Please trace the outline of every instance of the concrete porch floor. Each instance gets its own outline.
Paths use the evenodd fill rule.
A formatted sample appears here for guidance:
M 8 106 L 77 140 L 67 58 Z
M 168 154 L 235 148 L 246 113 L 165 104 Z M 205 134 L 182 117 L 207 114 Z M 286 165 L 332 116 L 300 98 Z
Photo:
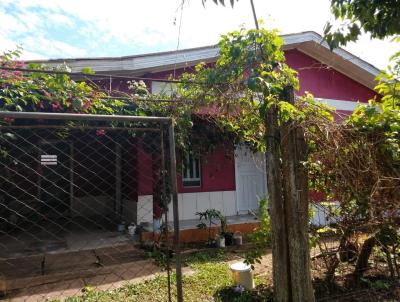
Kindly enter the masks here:
M 256 216 L 248 214 L 243 214 L 241 215 L 227 216 L 226 218 L 228 226 L 238 225 L 239 224 L 254 223 L 259 222 L 258 218 Z M 180 226 L 180 230 L 197 229 L 197 225 L 201 222 L 199 219 L 191 219 L 189 220 L 182 220 L 179 222 Z M 169 223 L 171 224 L 169 225 L 173 227 L 173 223 Z M 219 224 L 216 225 L 219 226 Z
M 103 217 L 96 217 L 92 218 L 66 218 L 54 220 L 49 219 L 29 224 L 22 224 L 15 228 L 6 230 L 0 233 L 0 259 L 16 258 L 21 257 L 47 254 L 62 253 L 83 250 L 87 250 L 127 243 L 131 241 L 131 237 L 126 234 L 117 231 L 117 224 L 109 218 Z
M 13 235 L 7 234 L 0 237 L 0 259 L 20 258 L 21 257 L 45 254 L 52 254 L 70 252 L 84 250 L 88 250 L 110 246 L 118 245 L 131 242 L 131 237 L 123 233 L 104 230 L 90 230 L 78 232 L 73 231 L 57 234 L 57 236 L 52 236 L 47 232 L 23 233 Z

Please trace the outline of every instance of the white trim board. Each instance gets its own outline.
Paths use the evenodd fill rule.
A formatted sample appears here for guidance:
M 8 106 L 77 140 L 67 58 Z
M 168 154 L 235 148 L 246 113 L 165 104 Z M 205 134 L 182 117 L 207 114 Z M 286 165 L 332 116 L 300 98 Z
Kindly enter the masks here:
M 284 41 L 283 49 L 286 49 L 286 45 L 302 44 L 308 42 L 313 42 L 323 47 L 333 53 L 341 57 L 343 60 L 351 62 L 371 74 L 375 76 L 379 73 L 379 69 L 367 62 L 345 50 L 341 48 L 337 48 L 330 51 L 329 47 L 326 41 L 324 41 L 323 37 L 317 33 L 312 31 L 303 32 L 299 33 L 284 35 L 281 36 Z
M 318 102 L 324 103 L 336 109 L 337 110 L 350 111 L 354 111 L 357 107 L 358 105 L 363 104 L 367 104 L 365 103 L 357 102 L 353 101 L 349 101 L 332 99 L 316 98 L 314 99 Z

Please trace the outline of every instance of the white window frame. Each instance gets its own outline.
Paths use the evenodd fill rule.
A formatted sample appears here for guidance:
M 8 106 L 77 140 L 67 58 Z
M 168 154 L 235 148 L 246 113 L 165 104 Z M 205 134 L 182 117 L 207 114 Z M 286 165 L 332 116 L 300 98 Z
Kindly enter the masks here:
M 159 81 L 152 81 L 151 88 L 152 94 L 159 94 L 168 96 L 172 96 L 177 91 L 177 87 L 175 83 Z
M 186 152 L 183 156 L 182 161 L 182 179 L 183 187 L 187 188 L 194 187 L 201 187 L 201 163 L 200 156 L 197 156 L 190 152 Z

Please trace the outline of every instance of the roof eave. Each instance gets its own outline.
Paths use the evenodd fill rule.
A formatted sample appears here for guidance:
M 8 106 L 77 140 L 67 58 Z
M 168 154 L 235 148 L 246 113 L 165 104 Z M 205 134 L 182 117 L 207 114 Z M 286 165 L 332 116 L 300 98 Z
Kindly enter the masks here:
M 34 61 L 54 66 L 65 63 L 75 72 L 79 72 L 85 67 L 90 66 L 96 73 L 100 73 L 124 75 L 142 75 L 146 73 L 162 72 L 177 68 L 189 67 L 201 62 L 209 63 L 214 61 L 218 58 L 219 52 L 217 45 L 208 46 L 188 49 L 131 56 L 117 57 L 91 58 L 65 59 Z M 375 78 L 379 71 L 376 67 L 340 48 L 335 49 L 331 51 L 326 43 L 320 35 L 315 32 L 310 31 L 293 34 L 281 35 L 284 41 L 283 50 L 297 49 L 332 68 L 342 73 L 369 88 L 373 89 L 376 84 Z

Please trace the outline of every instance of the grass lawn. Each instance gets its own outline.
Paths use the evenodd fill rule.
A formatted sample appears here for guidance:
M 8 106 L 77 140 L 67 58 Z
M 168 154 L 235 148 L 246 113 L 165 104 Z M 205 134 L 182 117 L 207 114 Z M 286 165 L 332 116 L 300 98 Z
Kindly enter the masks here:
M 184 301 L 197 301 L 201 302 L 210 301 L 238 302 L 255 301 L 272 301 L 272 296 L 270 291 L 266 286 L 258 285 L 254 291 L 246 291 L 240 295 L 232 291 L 232 279 L 228 263 L 232 255 L 227 254 L 223 251 L 202 252 L 185 258 L 185 263 L 194 271 L 190 274 L 183 276 L 183 285 Z M 120 288 L 108 291 L 97 291 L 89 287 L 85 289 L 83 295 L 68 298 L 64 301 L 72 302 L 105 301 L 168 301 L 167 286 L 167 276 L 163 274 L 141 283 L 131 284 L 127 284 Z M 174 283 L 176 279 L 172 275 L 172 300 L 175 301 L 176 288 Z M 256 277 L 255 284 L 260 284 L 262 280 Z

